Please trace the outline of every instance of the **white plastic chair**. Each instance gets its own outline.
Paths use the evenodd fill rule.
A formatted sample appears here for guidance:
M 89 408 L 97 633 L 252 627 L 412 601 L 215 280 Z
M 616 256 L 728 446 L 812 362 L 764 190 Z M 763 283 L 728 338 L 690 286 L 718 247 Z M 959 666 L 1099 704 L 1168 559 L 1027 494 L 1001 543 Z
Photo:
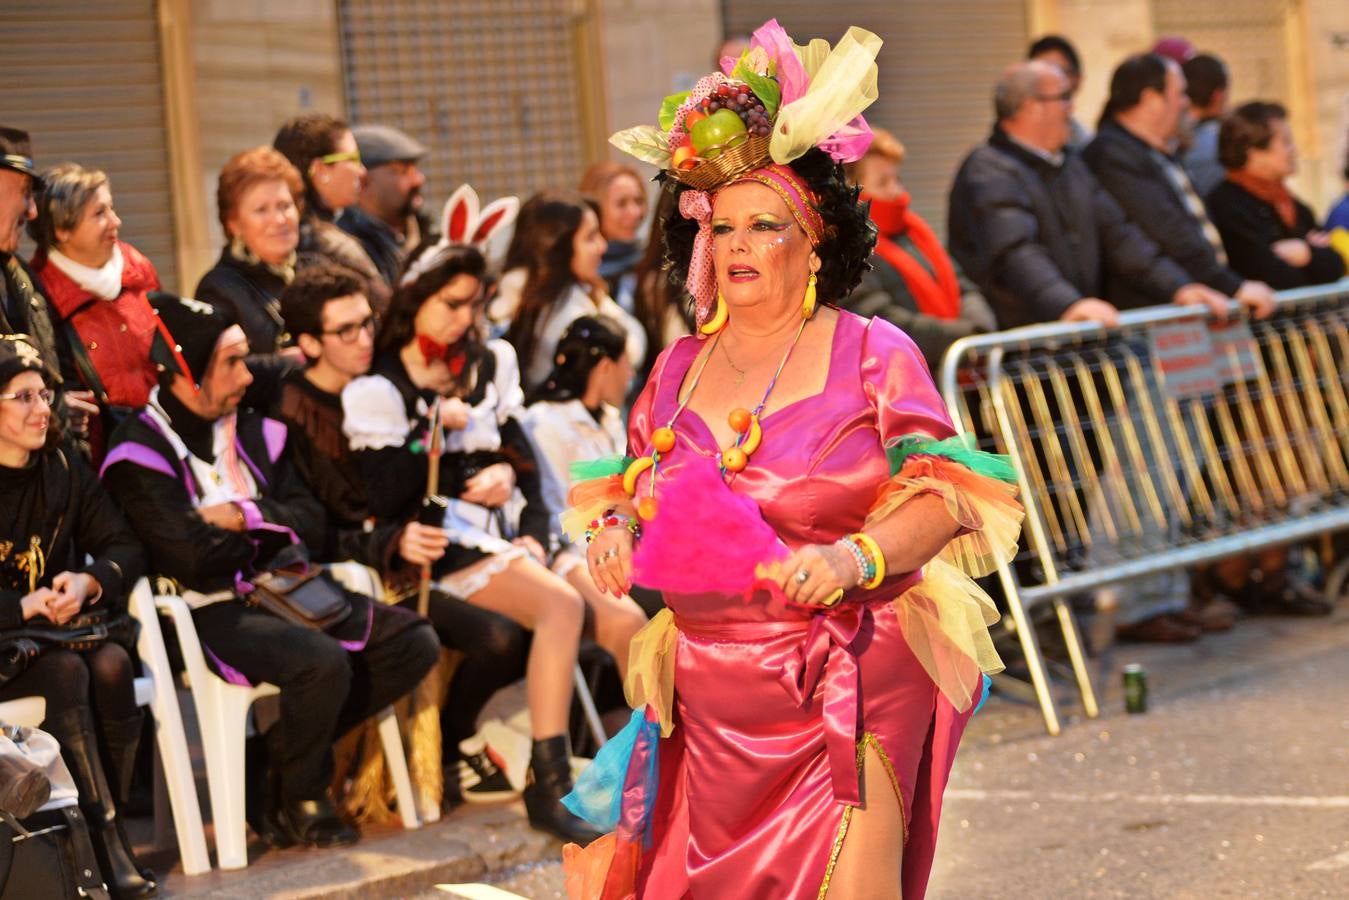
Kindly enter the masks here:
M 244 745 L 248 711 L 258 698 L 279 694 L 279 688 L 265 683 L 250 687 L 227 683 L 208 668 L 188 605 L 179 596 L 159 595 L 153 599 L 158 609 L 173 620 L 192 693 L 202 740 L 214 824 L 218 863 L 221 869 L 239 869 L 248 866 L 246 841 Z M 393 709 L 389 706 L 378 715 L 378 729 L 390 775 L 394 783 L 400 815 L 407 830 L 420 828 L 401 738 Z
M 142 577 L 129 596 L 130 613 L 142 623 L 137 649 L 147 674 L 134 680 L 135 701 L 139 707 L 149 707 L 154 721 L 157 749 L 157 768 L 163 773 L 184 872 L 193 875 L 209 872 L 210 866 L 187 743 L 172 677 L 148 581 Z M 37 728 L 45 717 L 45 698 L 27 697 L 0 703 L 0 721 Z M 166 828 L 165 799 L 157 777 L 155 793 L 155 829 L 157 838 Z M 71 805 L 72 801 L 53 801 L 42 809 Z

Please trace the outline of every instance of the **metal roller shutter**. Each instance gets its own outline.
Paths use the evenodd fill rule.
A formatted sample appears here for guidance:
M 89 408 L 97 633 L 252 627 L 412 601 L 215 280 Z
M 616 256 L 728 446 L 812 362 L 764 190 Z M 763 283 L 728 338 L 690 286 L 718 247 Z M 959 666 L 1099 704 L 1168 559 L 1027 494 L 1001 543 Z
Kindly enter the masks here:
M 819 2 L 815 0 L 726 0 L 724 6 L 725 34 L 746 34 L 774 16 L 799 44 L 819 36 L 834 43 L 851 24 L 876 32 L 885 42 L 879 57 L 879 99 L 866 114 L 868 121 L 892 131 L 906 145 L 907 153 L 900 176 L 912 195 L 914 207 L 939 233 L 945 233 L 947 193 L 959 163 L 972 147 L 987 138 L 993 120 L 992 87 L 1005 66 L 1023 57 L 1026 46 L 1026 3 L 1013 0 L 950 0 L 940 3 L 896 2 Z
M 348 115 L 352 122 L 396 125 L 425 143 L 432 151 L 421 167 L 429 180 L 423 191 L 436 206 L 460 183 L 471 182 L 485 200 L 508 193 L 523 196 L 544 188 L 574 188 L 586 161 L 585 83 L 576 36 L 578 3 L 566 0 L 340 0 L 339 9 Z
M 152 259 L 165 286 L 172 289 L 177 279 L 173 220 L 165 130 L 156 3 L 150 0 L 102 0 L 98 4 L 65 0 L 7 0 L 0 15 L 0 83 L 4 84 L 2 123 L 30 131 L 39 169 L 67 160 L 108 172 L 117 212 L 123 221 L 122 237 Z M 27 256 L 31 245 L 20 249 Z

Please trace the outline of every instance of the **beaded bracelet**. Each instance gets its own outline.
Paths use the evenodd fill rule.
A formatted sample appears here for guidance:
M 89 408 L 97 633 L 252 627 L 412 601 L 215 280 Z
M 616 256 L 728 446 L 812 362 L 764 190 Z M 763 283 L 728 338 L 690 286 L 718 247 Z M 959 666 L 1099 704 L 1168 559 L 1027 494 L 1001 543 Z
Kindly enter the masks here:
M 835 542 L 847 550 L 856 565 L 858 578 L 857 582 L 858 586 L 864 584 L 875 574 L 862 547 L 849 537 L 844 537 Z
M 850 540 L 857 543 L 868 556 L 871 563 L 874 567 L 874 575 L 862 585 L 869 590 L 879 587 L 885 578 L 886 570 L 884 557 L 879 546 L 874 539 L 862 532 L 858 532 L 848 536 Z
M 615 508 L 610 507 L 600 517 L 591 521 L 585 531 L 584 535 L 586 544 L 590 544 L 602 531 L 614 527 L 625 527 L 633 536 L 635 540 L 639 540 L 643 532 L 640 523 L 637 519 L 617 513 Z

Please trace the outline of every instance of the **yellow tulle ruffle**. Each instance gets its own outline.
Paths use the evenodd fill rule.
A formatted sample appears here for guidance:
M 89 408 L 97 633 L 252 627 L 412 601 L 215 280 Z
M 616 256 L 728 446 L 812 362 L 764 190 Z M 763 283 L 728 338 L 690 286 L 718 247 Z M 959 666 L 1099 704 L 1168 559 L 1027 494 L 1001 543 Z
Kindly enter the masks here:
M 770 152 L 774 161 L 784 164 L 796 159 L 844 127 L 876 100 L 878 79 L 876 58 L 883 42 L 876 34 L 855 26 L 849 29 L 832 49 L 824 39 L 815 39 L 805 46 L 795 45 L 795 51 L 810 79 L 805 94 L 779 109 L 770 141 Z
M 983 675 L 1000 672 L 1004 667 L 992 643 L 988 628 L 1000 619 L 992 600 L 972 579 L 992 573 L 1000 563 L 1009 563 L 1015 555 L 1023 512 L 1013 485 L 971 471 L 963 465 L 934 455 L 908 458 L 900 472 L 882 488 L 866 522 L 879 521 L 910 500 L 925 493 L 940 496 L 962 532 L 923 568 L 923 579 L 895 600 L 893 606 L 909 646 L 942 692 L 957 709 L 964 712 L 981 695 Z
M 662 737 L 667 737 L 673 732 L 674 676 L 678 630 L 674 623 L 673 613 L 668 609 L 662 609 L 635 635 L 630 644 L 628 672 L 624 687 L 627 701 L 632 709 L 653 708 L 659 716 Z

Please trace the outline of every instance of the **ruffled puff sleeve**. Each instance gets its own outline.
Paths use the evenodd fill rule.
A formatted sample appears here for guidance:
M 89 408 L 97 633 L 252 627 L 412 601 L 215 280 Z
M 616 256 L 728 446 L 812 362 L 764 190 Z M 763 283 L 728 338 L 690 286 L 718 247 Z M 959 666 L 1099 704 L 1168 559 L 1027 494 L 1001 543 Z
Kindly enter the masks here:
M 964 712 L 984 694 L 984 677 L 1004 669 L 987 629 L 1000 618 L 994 603 L 973 579 L 989 575 L 1015 558 L 1023 511 L 1017 497 L 1017 474 L 1007 457 L 979 451 L 969 435 L 955 435 L 944 404 L 914 343 L 889 323 L 875 320 L 869 325 L 862 364 L 863 384 L 877 411 L 878 425 L 892 477 L 881 486 L 866 519 L 867 527 L 886 518 L 914 498 L 927 493 L 941 498 L 958 528 L 957 536 L 923 568 L 923 577 L 892 603 L 907 642 L 934 682 L 957 710 Z

